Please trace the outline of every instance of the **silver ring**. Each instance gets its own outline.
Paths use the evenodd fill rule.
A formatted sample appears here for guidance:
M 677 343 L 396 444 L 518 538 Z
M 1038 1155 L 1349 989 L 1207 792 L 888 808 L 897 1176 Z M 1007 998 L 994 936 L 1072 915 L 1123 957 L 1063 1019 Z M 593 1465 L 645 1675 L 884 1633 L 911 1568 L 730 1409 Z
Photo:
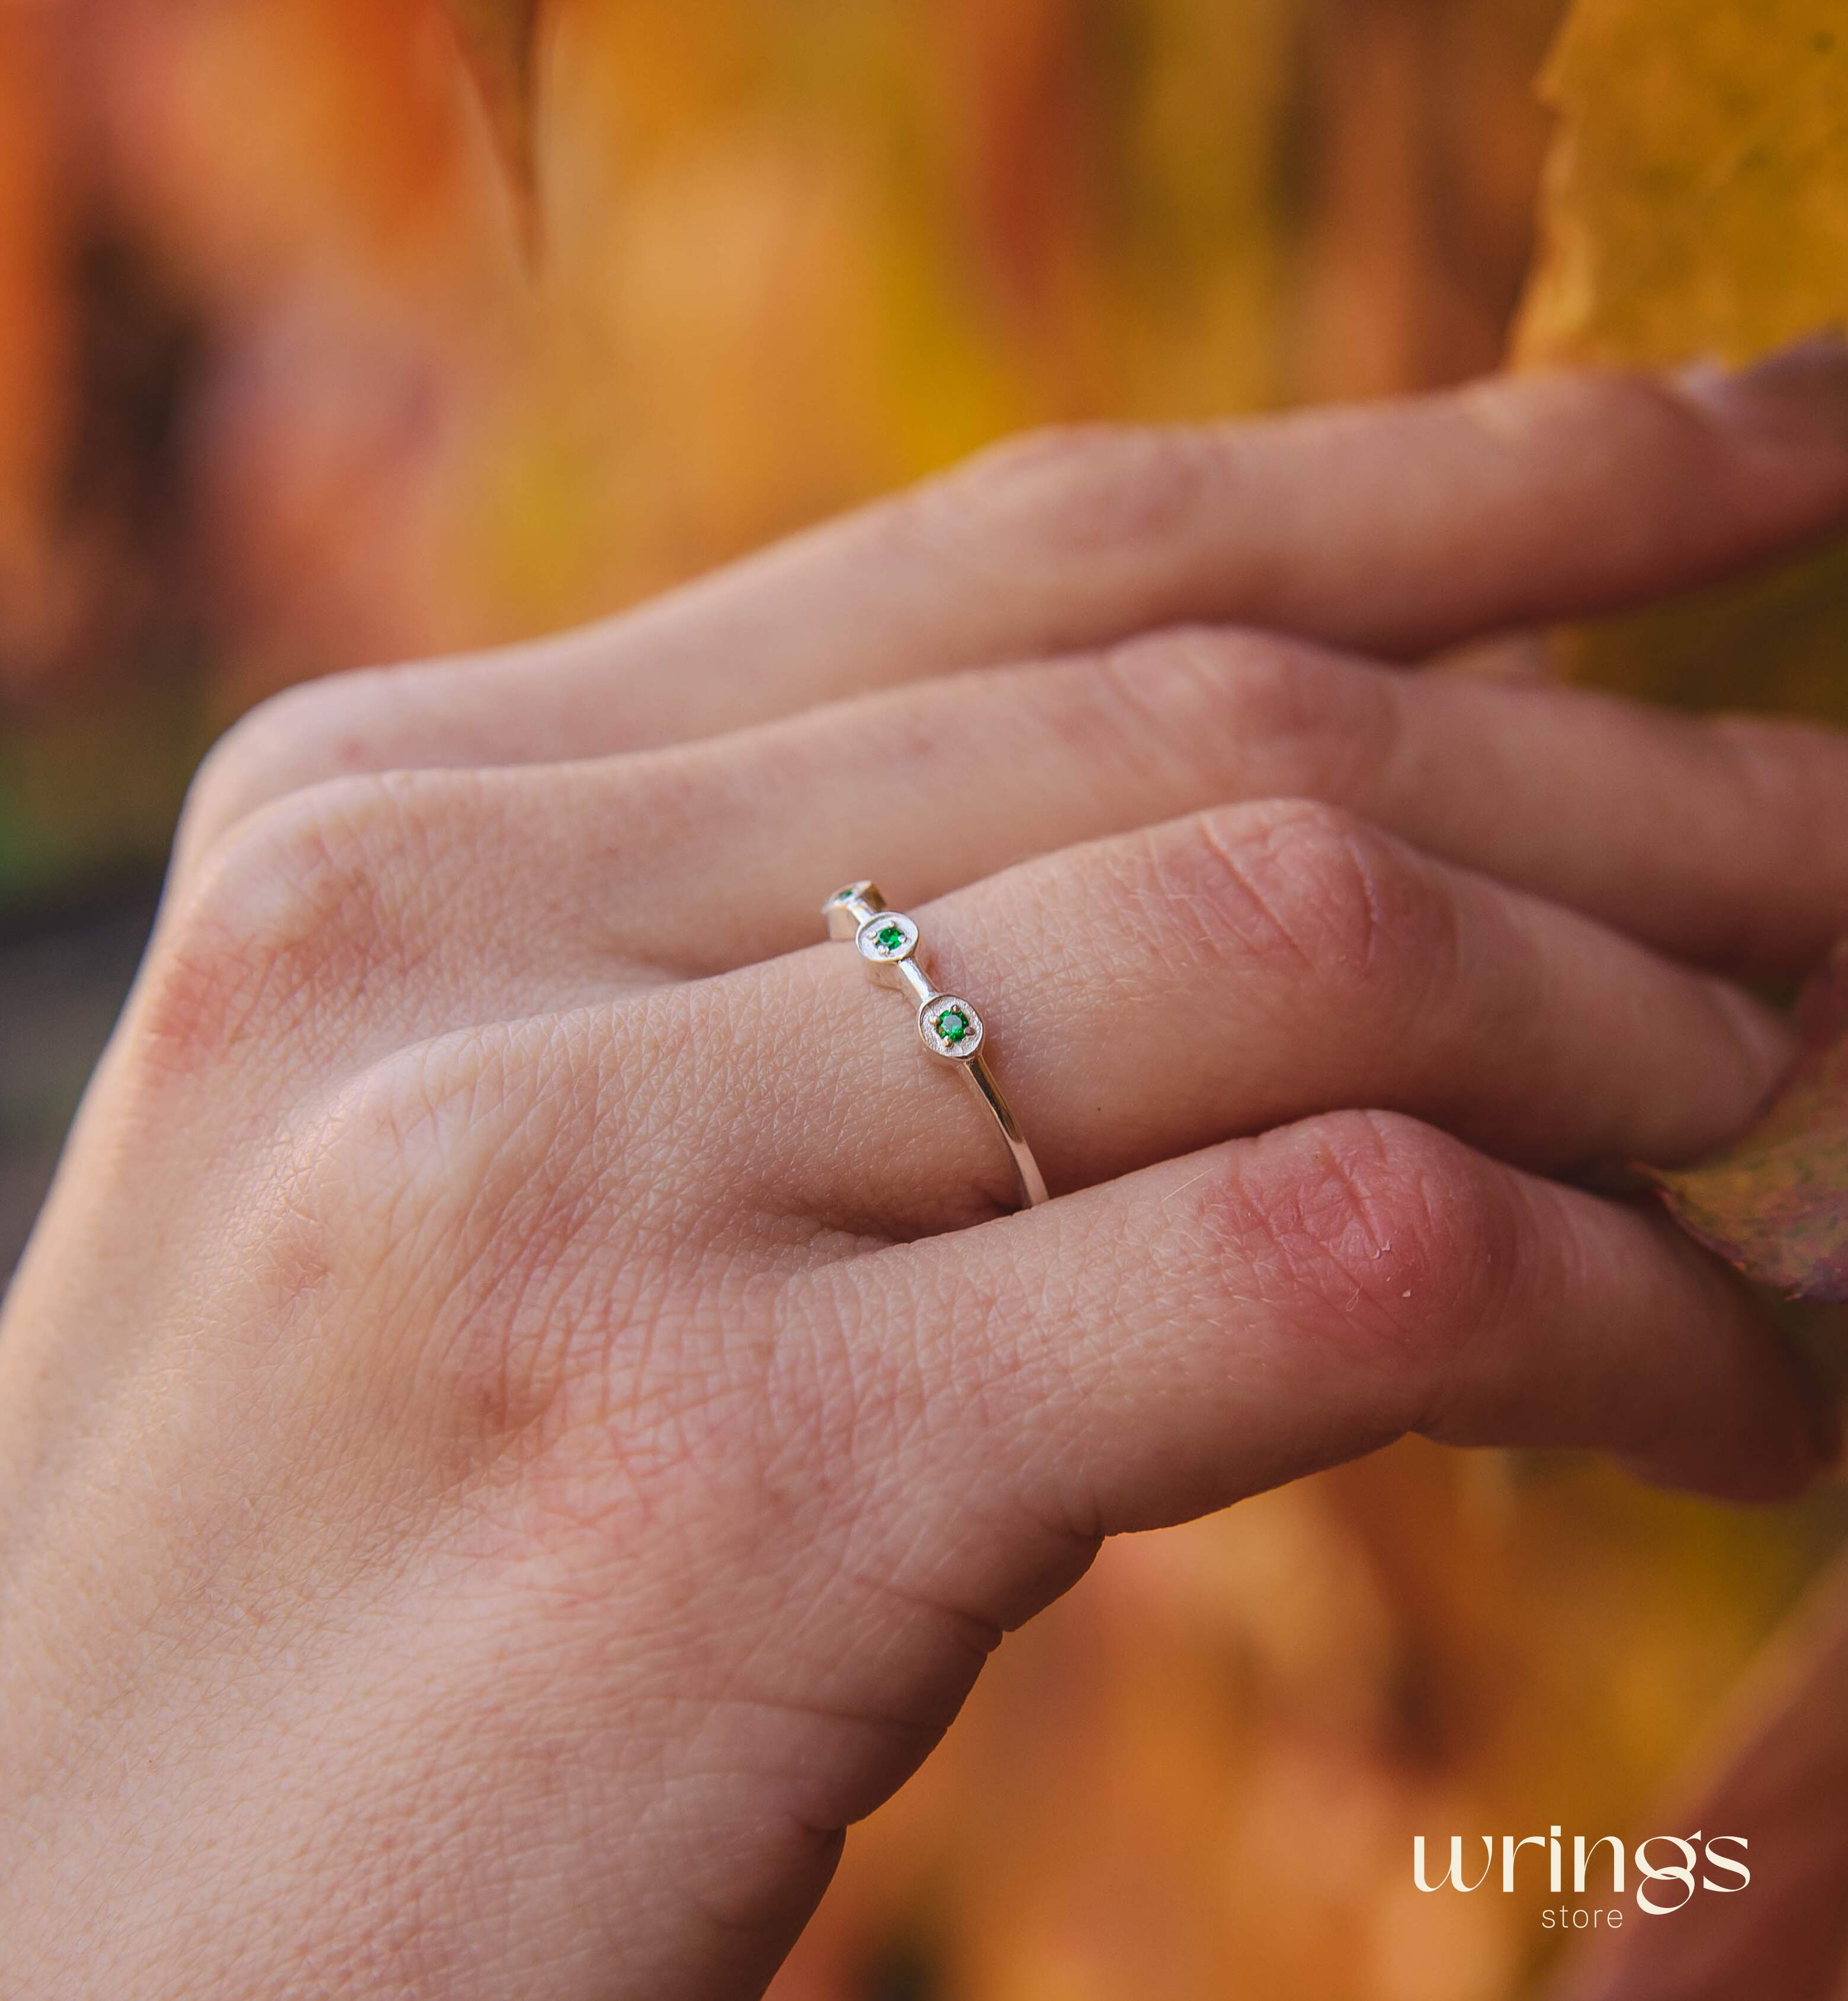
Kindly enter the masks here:
M 917 962 L 918 927 L 910 917 L 889 909 L 875 883 L 859 881 L 835 892 L 821 908 L 829 937 L 853 942 L 868 975 L 879 983 L 908 987 L 917 1000 L 917 1031 L 927 1052 L 958 1068 L 993 1116 L 1008 1150 L 1021 1207 L 1035 1206 L 1049 1199 L 1044 1178 L 982 1052 L 986 1032 L 980 1014 L 967 1000 L 938 990 Z

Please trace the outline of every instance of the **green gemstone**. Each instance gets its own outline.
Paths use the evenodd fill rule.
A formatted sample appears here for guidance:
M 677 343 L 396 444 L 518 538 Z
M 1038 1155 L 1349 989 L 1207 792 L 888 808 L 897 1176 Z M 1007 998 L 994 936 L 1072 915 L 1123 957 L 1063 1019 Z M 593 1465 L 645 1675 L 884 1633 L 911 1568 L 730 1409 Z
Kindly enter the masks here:
M 969 1032 L 970 1025 L 968 1017 L 959 1010 L 948 1009 L 939 1014 L 935 1020 L 936 1032 L 941 1040 L 952 1046 L 959 1043 Z
M 882 951 L 895 953 L 901 950 L 906 943 L 906 934 L 897 924 L 888 924 L 875 934 L 875 941 Z

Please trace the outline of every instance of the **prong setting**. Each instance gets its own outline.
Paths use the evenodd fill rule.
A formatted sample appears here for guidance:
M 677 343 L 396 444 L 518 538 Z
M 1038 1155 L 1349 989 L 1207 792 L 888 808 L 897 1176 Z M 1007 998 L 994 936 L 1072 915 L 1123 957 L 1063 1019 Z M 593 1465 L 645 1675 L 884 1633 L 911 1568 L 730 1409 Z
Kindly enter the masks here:
M 926 1048 L 936 1056 L 960 1063 L 968 1063 L 981 1048 L 985 1029 L 980 1014 L 969 1003 L 957 996 L 939 994 L 924 1004 L 919 1011 L 919 1030 Z
M 861 881 L 847 884 L 834 893 L 822 906 L 822 914 L 829 938 L 837 940 L 854 939 L 860 926 L 872 915 L 885 911 L 886 905 L 875 883 L 870 881 Z
M 873 914 L 858 927 L 854 942 L 863 959 L 875 966 L 892 966 L 911 957 L 918 943 L 918 929 L 914 920 L 902 913 L 887 911 Z

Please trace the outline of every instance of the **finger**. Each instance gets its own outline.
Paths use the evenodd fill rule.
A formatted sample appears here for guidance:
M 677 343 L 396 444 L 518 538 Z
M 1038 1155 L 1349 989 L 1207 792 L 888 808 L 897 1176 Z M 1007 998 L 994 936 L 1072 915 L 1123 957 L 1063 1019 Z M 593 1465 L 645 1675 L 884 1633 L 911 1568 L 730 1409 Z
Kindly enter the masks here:
M 1787 1049 L 1782 1025 L 1731 988 L 1673 965 L 1578 916 L 1436 861 L 1335 809 L 1296 801 L 1227 808 L 1028 863 L 919 912 L 923 962 L 940 989 L 973 1001 L 988 1027 L 987 1054 L 1054 1189 L 1083 1186 L 1223 1138 L 1356 1103 L 1411 1112 L 1511 1160 L 1555 1168 L 1603 1156 L 1687 1158 L 1738 1128 L 1772 1085 Z M 719 1153 L 733 1194 L 861 1230 L 902 1234 L 962 1223 L 1008 1194 L 1000 1149 L 983 1108 L 918 1046 L 909 1001 L 868 983 L 858 952 L 838 944 L 792 955 L 695 990 L 689 1000 L 711 1044 L 749 1053 L 729 1105 L 732 1138 Z
M 710 973 L 796 948 L 813 938 L 817 889 L 868 875 L 921 903 L 1038 854 L 1237 799 L 1310 796 L 1345 806 L 1433 852 L 1582 911 L 1676 955 L 1742 973 L 1778 977 L 1806 972 L 1848 926 L 1848 736 L 1776 722 L 1689 719 L 1571 687 L 1442 674 L 1409 677 L 1266 635 L 1189 628 L 1072 660 L 925 681 L 730 737 L 545 779 L 571 816 L 593 826 L 614 787 L 662 836 L 646 877 L 625 882 L 598 864 L 596 907 L 640 952 L 684 973 Z M 545 864 L 548 880 L 570 865 L 562 854 Z
M 837 1328 L 862 1384 L 869 1436 L 882 1408 L 900 1413 L 906 1439 L 928 1441 L 929 1469 L 895 1452 L 898 1477 L 947 1485 L 987 1520 L 1026 1516 L 1081 1540 L 1180 1521 L 1415 1432 L 1455 1444 L 1592 1448 L 1617 1454 L 1655 1480 L 1742 1499 L 1787 1496 L 1815 1470 L 1829 1436 L 1756 1304 L 1717 1262 L 1648 1215 L 1520 1174 L 1410 1119 L 1356 1112 L 1221 1147 L 976 1229 L 843 1261 L 804 1275 L 786 1295 L 792 1314 Z
M 392 965 L 393 1006 L 346 1010 L 343 1043 L 442 1030 L 488 1013 L 590 1003 L 622 984 L 721 973 L 812 941 L 820 893 L 866 874 L 917 904 L 1035 855 L 1241 798 L 1315 797 L 1344 806 L 1432 852 L 1582 911 L 1673 955 L 1756 976 L 1806 971 L 1848 923 L 1848 738 L 1784 723 L 1686 719 L 1578 690 L 1443 675 L 1408 677 L 1268 635 L 1193 629 L 1155 635 L 1098 656 L 931 680 L 698 746 L 562 766 L 405 774 L 330 783 L 275 807 L 179 886 L 162 924 L 169 938 L 202 902 L 210 938 L 275 931 L 279 893 L 301 907 L 280 925 L 376 997 L 381 966 Z
M 1848 348 L 1825 340 L 1791 352 L 1754 376 L 1683 381 L 1612 374 L 1497 378 L 1447 395 L 1234 425 L 1063 431 L 1001 447 L 941 479 L 785 545 L 618 620 L 524 647 L 325 683 L 266 705 L 211 760 L 187 817 L 187 854 L 266 799 L 339 772 L 415 766 L 554 760 L 692 740 L 921 675 L 1101 643 L 1154 625 L 1202 619 L 1249 623 L 1405 658 L 1477 632 L 1603 608 L 1681 586 L 1819 531 L 1848 504 Z

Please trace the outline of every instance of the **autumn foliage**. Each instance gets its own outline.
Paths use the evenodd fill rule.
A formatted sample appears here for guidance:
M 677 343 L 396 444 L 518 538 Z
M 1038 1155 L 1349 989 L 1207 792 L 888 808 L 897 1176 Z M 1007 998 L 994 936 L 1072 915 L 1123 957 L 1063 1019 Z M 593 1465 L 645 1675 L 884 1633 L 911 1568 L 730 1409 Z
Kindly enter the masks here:
M 1579 0 L 1533 94 L 1561 0 L 66 0 L 0 9 L 0 901 L 18 910 L 158 857 L 189 766 L 213 731 L 266 691 L 339 667 L 503 640 L 604 612 L 1028 423 L 1101 415 L 1184 418 L 1454 380 L 1515 352 L 1522 363 L 1740 359 L 1848 312 L 1848 29 L 1821 0 Z M 1112 1546 L 1080 1592 L 1004 1648 L 940 1756 L 852 1841 L 840 1880 L 776 1991 L 779 1999 L 1503 2001 L 1558 1971 L 1533 1896 L 1423 1896 L 1410 1879 L 1412 1837 L 1562 1824 L 1629 1834 L 1675 1797 L 1743 1783 L 1724 1745 L 1743 1739 L 1780 1780 L 1753 1811 L 1793 1827 L 1848 1799 L 1848 1749 L 1814 1667 L 1771 1666 L 1726 1709 L 1738 1676 L 1841 1538 L 1840 1495 L 1752 1516 L 1641 1491 L 1607 1470 L 1539 1458 L 1465 1458 L 1415 1445 L 1269 1496 L 1203 1525 Z M 1848 715 L 1848 559 L 1826 550 L 1773 577 L 1554 642 L 1562 670 L 1664 699 Z M 1794 1099 L 1737 1158 L 1671 1185 L 1686 1220 L 1760 1277 L 1822 1300 L 1848 1289 L 1848 1063 L 1840 973 L 1811 1000 L 1815 1051 Z M 1808 1914 L 1703 1944 L 1711 1962 L 1757 1968 L 1726 1992 L 1824 1997 L 1848 1947 L 1848 1856 L 1808 1836 Z M 1652 1997 L 1613 1961 L 1575 1972 L 1583 1996 Z M 1761 1985 L 1783 1942 L 1817 1984 Z M 1842 1627 L 1822 1614 L 1811 1659 L 1848 1658 Z

